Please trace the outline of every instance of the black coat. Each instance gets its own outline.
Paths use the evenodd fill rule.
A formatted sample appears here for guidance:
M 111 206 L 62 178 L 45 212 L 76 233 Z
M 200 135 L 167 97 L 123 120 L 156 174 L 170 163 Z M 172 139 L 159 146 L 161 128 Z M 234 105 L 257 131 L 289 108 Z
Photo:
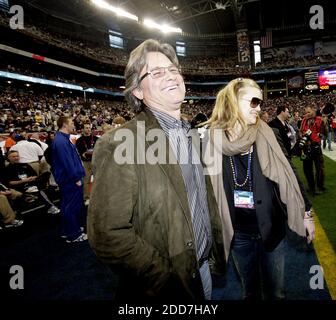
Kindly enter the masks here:
M 300 178 L 296 168 L 293 164 L 291 160 L 290 153 L 289 155 L 285 146 L 279 129 L 274 127 L 272 127 L 273 131 L 278 142 L 283 152 L 292 168 L 295 175 L 297 179 L 298 184 L 305 203 L 305 210 L 308 211 L 311 209 L 312 205 L 305 190 L 304 184 Z
M 284 146 L 288 155 L 288 158 L 291 158 L 291 143 L 290 139 L 288 135 L 290 132 L 290 131 L 289 127 L 284 125 L 278 117 L 277 117 L 268 123 L 271 128 L 275 128 L 279 130 L 279 133 Z
M 286 233 L 286 223 L 287 217 L 286 206 L 281 202 L 277 185 L 262 174 L 257 154 L 256 146 L 254 143 L 254 151 L 252 156 L 253 174 L 253 185 L 254 201 L 258 223 L 259 231 L 266 251 L 273 251 L 284 237 Z M 234 225 L 234 205 L 233 194 L 228 190 L 233 190 L 234 186 L 229 157 L 227 156 L 223 156 L 223 171 L 224 187 L 229 207 L 232 223 Z

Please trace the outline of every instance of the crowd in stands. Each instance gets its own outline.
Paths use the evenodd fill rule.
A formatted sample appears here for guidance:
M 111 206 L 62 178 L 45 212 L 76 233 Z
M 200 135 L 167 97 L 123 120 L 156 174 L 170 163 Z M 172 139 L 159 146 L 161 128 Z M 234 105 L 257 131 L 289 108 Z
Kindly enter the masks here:
M 88 57 L 104 63 L 120 65 L 126 65 L 128 57 L 124 51 L 109 47 L 98 47 L 92 44 L 78 40 L 70 39 L 60 34 L 51 31 L 44 27 L 40 26 L 39 27 L 31 25 L 25 22 L 24 29 L 19 29 L 19 31 L 35 38 L 46 42 L 51 45 L 54 45 L 60 48 L 81 54 Z M 8 26 L 9 22 L 8 17 L 5 13 L 0 11 L 0 25 Z
M 53 69 L 49 70 L 49 64 L 40 61 L 38 65 L 36 64 L 32 67 L 23 62 L 18 59 L 16 59 L 15 63 L 8 64 L 5 59 L 1 59 L 1 51 L 0 54 L 0 71 L 4 71 L 14 73 L 50 80 L 81 86 L 87 88 L 93 88 L 107 90 L 109 91 L 122 93 L 123 91 L 122 87 L 114 82 L 107 78 L 98 79 L 95 77 L 87 78 L 87 82 L 84 82 L 80 79 L 76 77 L 73 72 L 64 72 L 63 68 L 58 68 L 57 72 L 53 72 Z M 186 96 L 216 96 L 217 93 L 220 87 L 191 86 L 187 85 L 187 89 Z M 105 81 L 105 85 L 100 83 L 104 83 Z
M 191 86 L 187 84 L 186 87 L 186 96 L 191 96 L 202 97 L 206 96 L 211 97 L 215 97 L 219 91 L 221 89 L 225 86 L 223 85 L 221 85 L 217 87 L 197 86 Z
M 332 93 L 328 93 L 323 95 L 304 95 L 288 97 L 281 97 L 273 99 L 269 99 L 265 100 L 262 108 L 262 112 L 268 114 L 268 120 L 274 119 L 276 116 L 276 111 L 279 106 L 285 106 L 289 109 L 291 114 L 294 115 L 295 112 L 298 112 L 300 117 L 303 117 L 305 107 L 312 106 L 318 110 L 322 110 L 325 105 L 329 103 L 336 105 L 336 95 Z M 211 114 L 214 106 L 215 100 L 191 100 L 184 104 L 183 105 L 181 111 L 186 115 L 188 115 L 189 119 L 194 117 L 198 114 L 201 113 L 209 117 Z
M 336 55 L 327 54 L 325 55 L 316 56 L 312 55 L 308 56 L 296 57 L 278 56 L 268 60 L 265 60 L 256 64 L 256 70 L 271 70 L 288 68 L 301 67 L 317 66 L 325 64 L 332 64 L 336 63 Z
M 119 85 L 106 84 L 105 85 L 98 83 L 98 79 L 84 81 L 78 78 L 69 70 L 65 73 L 60 67 L 56 74 L 56 72 L 49 71 L 49 64 L 43 63 L 40 62 L 39 66 L 35 66 L 32 68 L 25 63 L 18 60 L 13 64 L 8 64 L 5 59 L 1 59 L 1 52 L 0 55 L 0 70 L 3 71 L 14 73 L 50 80 L 71 84 L 81 86 L 87 88 L 93 88 L 111 91 L 116 92 L 123 92 Z M 110 82 L 104 78 L 101 82 L 105 80 L 105 83 Z
M 81 97 L 66 97 L 62 94 L 38 93 L 31 91 L 20 91 L 10 88 L 8 88 L 0 94 L 0 132 L 5 133 L 16 127 L 28 132 L 47 131 L 55 131 L 58 117 L 63 114 L 72 115 L 75 120 L 76 129 L 80 131 L 85 122 L 90 122 L 94 129 L 100 129 L 105 125 L 111 125 L 113 121 L 116 117 L 121 117 L 128 121 L 134 117 L 133 111 L 129 108 L 124 100 L 118 101 L 89 99 L 87 102 Z M 264 103 L 262 111 L 267 112 L 271 119 L 276 116 L 277 107 L 281 105 L 287 106 L 292 114 L 297 111 L 302 116 L 303 111 L 305 106 L 312 105 L 321 110 L 326 103 L 336 104 L 336 96 L 332 93 L 320 95 L 305 95 L 289 97 L 283 97 L 272 99 L 267 99 Z M 210 116 L 215 100 L 199 99 L 193 100 L 186 100 L 182 107 L 182 113 L 191 119 L 200 113 Z
M 1 210 L 5 210 L 5 217 L 0 225 L 1 228 L 22 226 L 23 220 L 18 219 L 12 207 L 14 204 L 14 198 L 18 198 L 20 203 L 34 202 L 38 198 L 46 205 L 50 214 L 58 214 L 59 210 L 48 196 L 50 187 L 52 188 L 50 172 L 45 162 L 42 170 L 41 160 L 47 147 L 51 142 L 57 129 L 57 121 L 60 116 L 68 115 L 74 120 L 75 130 L 74 134 L 83 134 L 85 125 L 89 124 L 92 128 L 93 133 L 100 135 L 112 128 L 123 124 L 133 118 L 134 114 L 125 101 L 95 100 L 91 98 L 87 101 L 79 97 L 65 97 L 61 95 L 42 93 L 35 93 L 31 91 L 20 91 L 10 88 L 0 93 L 0 142 L 2 141 L 1 155 L 2 170 L 0 182 L 2 183 L 1 200 Z M 336 94 L 329 93 L 322 95 L 306 95 L 268 99 L 263 106 L 263 120 L 266 112 L 268 121 L 276 117 L 276 111 L 279 106 L 285 106 L 289 108 L 291 114 L 298 112 L 298 116 L 302 118 L 305 107 L 312 106 L 321 110 L 327 103 L 336 104 Z M 201 123 L 211 116 L 215 101 L 203 99 L 199 100 L 187 100 L 183 105 L 181 110 L 183 118 L 190 121 L 192 125 Z M 16 179 L 17 171 L 26 169 L 24 185 L 18 187 L 15 183 L 23 179 Z M 9 152 L 7 157 L 8 167 L 4 168 L 4 160 L 3 153 Z M 36 142 L 40 145 L 43 151 L 38 148 Z
M 134 115 L 124 101 L 92 100 L 87 103 L 81 98 L 71 98 L 47 94 L 21 93 L 15 90 L 5 92 L 0 95 L 0 131 L 7 132 L 14 127 L 18 127 L 28 131 L 54 131 L 58 116 L 65 113 L 70 113 L 82 121 L 90 121 L 95 129 L 105 124 L 111 125 L 115 117 L 122 117 L 129 121 Z M 125 66 L 129 56 L 125 51 L 106 46 L 102 47 L 92 43 L 88 43 L 78 39 L 69 38 L 62 34 L 55 33 L 40 25 L 31 25 L 25 21 L 24 29 L 18 31 L 47 43 L 83 56 L 95 59 L 97 62 L 121 66 Z M 183 74 L 220 74 L 245 72 L 237 63 L 237 56 L 215 56 L 206 56 L 202 57 L 180 57 Z M 48 73 L 48 68 L 43 69 L 44 64 L 32 70 L 24 63 L 18 59 L 17 64 L 12 65 L 0 60 L 0 69 L 12 72 L 80 85 L 84 87 L 92 87 L 119 92 L 123 91 L 118 85 L 110 86 L 84 82 L 68 75 L 63 77 L 62 71 Z M 263 111 L 267 112 L 271 118 L 275 117 L 277 107 L 282 104 L 288 106 L 292 112 L 298 111 L 302 112 L 304 106 L 311 103 L 320 107 L 327 102 L 335 103 L 335 99 L 332 94 L 317 96 L 307 96 L 270 99 L 265 102 Z M 316 56 L 309 56 L 289 59 L 286 55 L 276 57 L 268 61 L 264 61 L 256 66 L 258 70 L 289 67 L 294 66 L 304 66 L 336 62 L 335 55 Z M 182 111 L 187 117 L 191 118 L 200 113 L 210 116 L 213 107 L 214 100 L 188 100 L 183 106 Z M 220 88 L 209 87 L 205 89 L 194 86 L 187 86 L 186 96 L 215 96 Z M 0 10 L 0 25 L 8 27 L 10 17 Z
M 197 57 L 199 56 L 181 57 L 179 60 L 182 67 L 182 72 L 187 75 L 196 75 L 200 74 L 205 75 L 211 75 L 234 74 L 249 74 L 250 70 L 248 68 L 239 65 L 237 59 L 236 55 L 232 56 L 205 56 Z
M 110 47 L 87 42 L 83 40 L 70 39 L 63 35 L 51 31 L 44 27 L 32 25 L 25 23 L 25 28 L 19 31 L 27 35 L 46 42 L 49 44 L 95 60 L 100 63 L 104 63 L 110 65 L 125 67 L 128 60 L 128 53 L 123 50 Z M 236 54 L 231 56 L 199 56 L 181 57 L 180 61 L 182 68 L 184 74 L 195 75 L 212 75 L 235 74 L 248 74 L 251 70 L 239 65 Z M 336 55 L 329 55 L 297 57 L 277 56 L 256 65 L 256 70 L 262 70 L 279 69 L 291 67 L 302 67 L 319 65 L 324 64 L 331 64 L 336 62 Z M 8 17 L 0 12 L 0 25 L 8 26 Z
M 16 128 L 21 128 L 26 131 L 54 131 L 56 128 L 56 122 L 59 116 L 63 114 L 71 115 L 75 117 L 76 129 L 80 130 L 85 121 L 90 121 L 95 129 L 104 126 L 104 124 L 111 125 L 114 118 L 119 116 L 129 120 L 133 117 L 133 113 L 127 106 L 126 102 L 121 101 L 97 100 L 93 99 L 85 102 L 83 98 L 75 97 L 77 98 L 63 97 L 61 95 L 41 94 L 36 94 L 33 92 L 19 92 L 15 90 L 8 89 L 0 95 L 0 131 L 7 132 L 11 129 Z
M 289 108 L 291 114 L 294 114 L 295 112 L 299 112 L 299 115 L 302 117 L 305 106 L 312 106 L 320 110 L 328 103 L 336 105 L 336 95 L 332 93 L 328 93 L 323 95 L 305 95 L 289 97 L 283 97 L 272 99 L 266 100 L 263 106 L 263 111 L 268 113 L 271 119 L 275 117 L 276 113 L 277 107 L 283 105 Z

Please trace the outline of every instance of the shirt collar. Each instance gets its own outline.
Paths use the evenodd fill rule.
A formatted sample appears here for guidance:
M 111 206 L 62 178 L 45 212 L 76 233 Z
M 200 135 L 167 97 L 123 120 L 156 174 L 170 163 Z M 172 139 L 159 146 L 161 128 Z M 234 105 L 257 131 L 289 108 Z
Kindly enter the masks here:
M 154 109 L 150 108 L 148 109 L 152 112 L 154 116 L 158 121 L 162 128 L 166 133 L 170 130 L 176 129 L 179 128 L 184 130 L 187 132 L 190 130 L 191 126 L 188 122 L 182 119 L 180 120 L 177 119 L 164 112 Z

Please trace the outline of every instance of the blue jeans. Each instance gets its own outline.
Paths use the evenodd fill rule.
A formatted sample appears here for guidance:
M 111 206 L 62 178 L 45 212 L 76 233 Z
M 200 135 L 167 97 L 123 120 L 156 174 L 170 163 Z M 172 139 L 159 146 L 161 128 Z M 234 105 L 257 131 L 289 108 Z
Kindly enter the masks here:
M 260 234 L 250 234 L 238 231 L 236 229 L 233 241 L 232 251 L 231 251 L 234 263 L 242 283 L 243 299 L 259 299 L 272 300 L 285 299 L 284 284 L 284 268 L 285 264 L 284 255 L 284 240 L 271 252 L 265 251 Z

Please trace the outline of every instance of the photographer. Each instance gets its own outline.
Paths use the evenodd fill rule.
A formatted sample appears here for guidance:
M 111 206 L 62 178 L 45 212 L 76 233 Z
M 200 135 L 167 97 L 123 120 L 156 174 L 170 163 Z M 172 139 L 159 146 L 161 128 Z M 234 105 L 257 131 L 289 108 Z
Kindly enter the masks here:
M 326 134 L 327 129 L 323 121 L 321 116 L 316 116 L 316 111 L 313 106 L 309 106 L 305 108 L 305 115 L 302 121 L 301 127 L 300 131 L 301 137 L 299 144 L 300 149 L 304 152 L 302 157 L 304 173 L 307 180 L 310 191 L 313 195 L 317 195 L 326 190 L 324 186 L 324 161 L 321 146 L 321 136 Z M 314 176 L 313 163 L 315 167 L 315 173 L 316 179 Z M 316 190 L 316 184 L 319 191 Z

